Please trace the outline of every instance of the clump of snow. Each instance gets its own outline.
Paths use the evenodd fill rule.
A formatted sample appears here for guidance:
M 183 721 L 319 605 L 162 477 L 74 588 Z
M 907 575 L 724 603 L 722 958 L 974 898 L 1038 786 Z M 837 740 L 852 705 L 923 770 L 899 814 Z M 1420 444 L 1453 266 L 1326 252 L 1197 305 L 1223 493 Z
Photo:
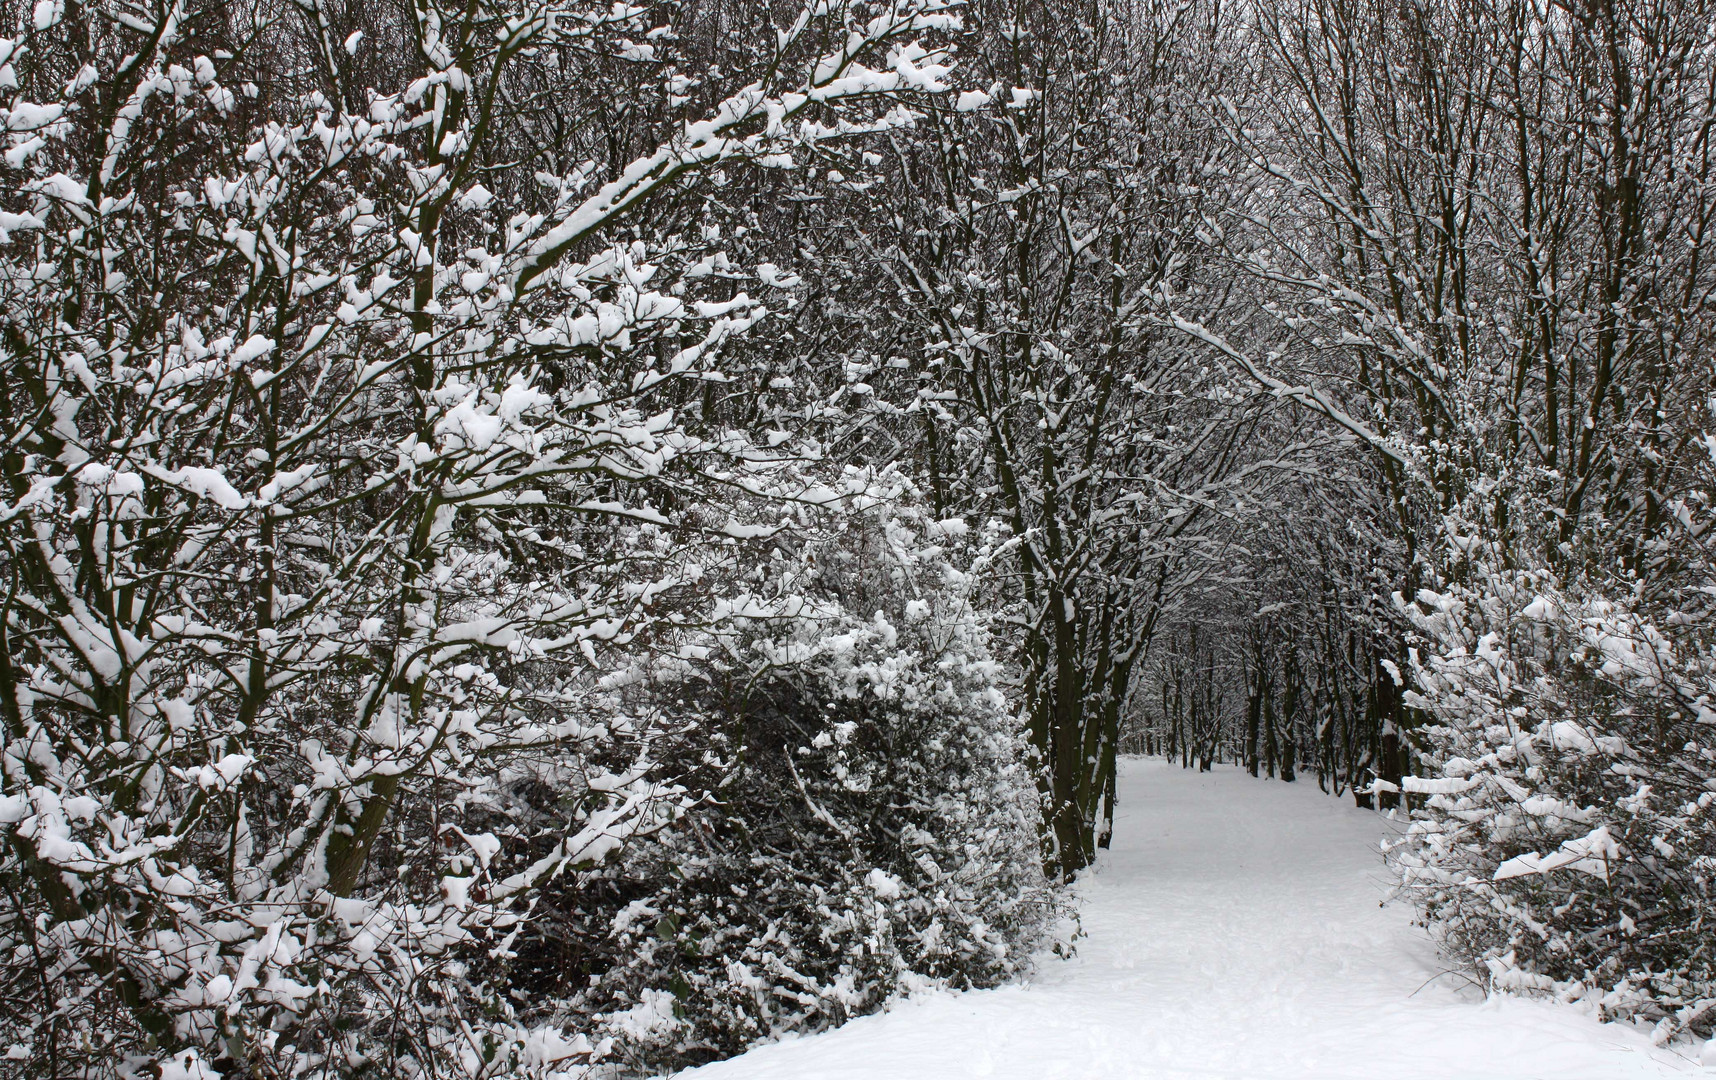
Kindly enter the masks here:
M 674 1012 L 675 996 L 670 992 L 652 989 L 646 989 L 641 992 L 639 1002 L 630 1009 L 613 1015 L 609 1019 L 610 1025 L 616 1029 L 641 1040 L 649 1040 L 675 1028 L 680 1023 Z
M 885 900 L 892 899 L 900 895 L 902 887 L 900 880 L 882 869 L 877 868 L 871 870 L 866 880 L 868 885 L 878 898 Z

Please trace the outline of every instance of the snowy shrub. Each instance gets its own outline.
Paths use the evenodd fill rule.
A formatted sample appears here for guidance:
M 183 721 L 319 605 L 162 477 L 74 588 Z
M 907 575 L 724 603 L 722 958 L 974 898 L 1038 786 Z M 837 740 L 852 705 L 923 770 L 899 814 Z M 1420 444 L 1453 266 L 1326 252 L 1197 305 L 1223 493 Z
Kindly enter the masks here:
M 828 1027 L 922 985 L 990 986 L 1019 973 L 1053 912 L 1040 867 L 1037 797 L 1010 675 L 990 654 L 986 626 L 971 601 L 987 555 L 966 537 L 962 521 L 936 522 L 897 502 L 858 514 L 845 532 L 781 545 L 761 576 L 751 610 L 797 610 L 797 619 L 758 618 L 691 679 L 668 680 L 655 692 L 710 727 L 716 753 L 685 762 L 674 782 L 705 796 L 672 826 L 631 848 L 613 871 L 573 877 L 519 952 L 540 948 L 555 959 L 544 967 L 588 982 L 584 1007 L 603 1011 L 606 1031 L 641 1065 L 682 1064 L 726 1055 L 762 1038 Z M 591 917 L 593 897 L 609 903 L 605 925 Z
M 407 5 L 370 28 L 393 36 L 369 45 L 314 1 L 259 14 L 182 1 L 18 6 L 0 48 L 0 97 L 9 143 L 0 177 L 0 689 L 0 986 L 0 1048 L 20 1069 L 59 1076 L 573 1076 L 602 1051 L 582 1034 L 522 1025 L 498 975 L 538 887 L 668 823 L 689 796 L 656 778 L 654 730 L 611 706 L 602 671 L 682 646 L 685 625 L 734 617 L 698 586 L 699 549 L 726 541 L 709 501 L 736 481 L 766 492 L 773 466 L 740 435 L 695 436 L 674 419 L 678 386 L 718 382 L 721 347 L 768 313 L 710 241 L 611 229 L 650 197 L 720 160 L 781 158 L 803 142 L 909 122 L 890 95 L 938 88 L 939 58 L 913 41 L 954 25 L 925 2 L 864 11 L 822 2 L 764 44 L 779 61 L 633 160 L 600 169 L 529 149 L 530 122 L 559 101 L 579 55 L 647 60 L 644 9 L 605 4 Z M 509 828 L 524 782 L 547 766 L 563 787 L 549 815 Z M 538 111 L 517 123 L 501 109 L 523 79 Z M 545 171 L 493 167 L 523 157 Z
M 1390 857 L 1423 917 L 1455 956 L 1474 965 L 1496 989 L 1545 991 L 1594 1003 L 1606 1017 L 1656 1020 L 1659 1041 L 1687 1029 L 1707 1034 L 1716 1023 L 1716 658 L 1707 639 L 1686 625 L 1658 627 L 1622 605 L 1564 592 L 1545 574 L 1487 575 L 1482 586 L 1423 593 L 1405 609 L 1425 639 L 1426 654 L 1415 654 L 1407 705 L 1424 711 L 1422 759 L 1431 775 L 1401 781 L 1416 804 L 1409 830 Z

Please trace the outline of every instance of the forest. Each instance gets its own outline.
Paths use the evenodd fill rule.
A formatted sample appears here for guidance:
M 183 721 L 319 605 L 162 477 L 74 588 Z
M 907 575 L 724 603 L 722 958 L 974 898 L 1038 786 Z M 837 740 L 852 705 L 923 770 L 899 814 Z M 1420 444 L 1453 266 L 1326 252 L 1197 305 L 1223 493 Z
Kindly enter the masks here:
M 356 1078 L 574 1080 L 652 1076 L 840 1024 L 927 988 L 993 988 L 1079 946 L 1074 883 L 1112 842 L 1120 759 L 1142 754 L 1309 786 L 1402 823 L 1385 856 L 1398 893 L 1453 966 L 1487 989 L 1578 1001 L 1670 1044 L 1716 1028 L 1716 9 L 1702 0 L 0 0 L 0 1076 L 172 1080 Z

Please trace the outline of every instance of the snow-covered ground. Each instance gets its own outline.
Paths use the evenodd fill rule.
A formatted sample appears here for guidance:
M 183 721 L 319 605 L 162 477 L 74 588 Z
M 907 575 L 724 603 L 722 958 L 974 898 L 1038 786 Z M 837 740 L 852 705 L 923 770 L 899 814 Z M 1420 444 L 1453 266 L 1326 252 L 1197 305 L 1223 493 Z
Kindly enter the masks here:
M 1088 933 L 1072 961 L 1046 960 L 1030 984 L 974 993 L 930 995 L 821 1035 L 759 1048 L 743 1056 L 679 1074 L 679 1080 L 1022 1080 L 1197 1077 L 1236 1080 L 1623 1080 L 1648 1077 L 1714 1076 L 1682 1053 L 1652 1048 L 1641 1030 L 1599 1023 L 1574 1007 L 1515 999 L 1484 1000 L 1460 976 L 1446 973 L 1423 932 L 1412 927 L 1404 905 L 1378 906 L 1387 891 L 1376 843 L 1390 823 L 1319 792 L 1313 780 L 1292 785 L 1254 780 L 1230 767 L 1199 775 L 1152 759 L 1123 763 L 1114 849 L 1081 884 L 1083 925 Z

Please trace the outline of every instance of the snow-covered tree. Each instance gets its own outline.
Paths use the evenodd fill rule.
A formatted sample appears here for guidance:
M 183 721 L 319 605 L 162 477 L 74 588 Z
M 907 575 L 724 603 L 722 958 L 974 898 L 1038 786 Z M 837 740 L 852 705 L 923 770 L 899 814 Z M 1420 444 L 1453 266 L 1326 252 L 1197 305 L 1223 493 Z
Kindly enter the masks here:
M 1501 989 L 1545 991 L 1595 1004 L 1606 1017 L 1655 1020 L 1658 1042 L 1688 1030 L 1705 1033 L 1716 1026 L 1716 976 L 1707 927 L 1716 909 L 1716 687 L 1708 637 L 1676 626 L 1659 628 L 1626 605 L 1567 595 L 1547 574 L 1485 574 L 1481 584 L 1423 593 L 1407 609 L 1427 640 L 1406 701 L 1427 714 L 1425 776 L 1406 776 L 1400 785 L 1420 801 L 1408 833 L 1390 852 L 1404 887 L 1445 945 Z
M 815 187 L 812 236 L 833 267 L 811 284 L 815 298 L 797 323 L 808 345 L 845 356 L 844 380 L 825 383 L 819 408 L 827 442 L 867 461 L 908 462 L 938 511 L 1001 520 L 1013 534 L 1012 561 L 999 563 L 994 601 L 1010 610 L 1009 645 L 1025 671 L 1031 738 L 1042 765 L 1046 861 L 1055 875 L 1070 875 L 1094 859 L 1109 825 L 1118 723 L 1163 603 L 1203 568 L 1210 526 L 1258 482 L 1245 423 L 1273 404 L 1209 365 L 1156 315 L 1162 295 L 1191 296 L 1193 304 L 1218 303 L 1196 239 L 1221 190 L 1226 146 L 1200 106 L 1225 70 L 1210 37 L 1216 6 L 1142 3 L 976 4 L 966 10 L 955 93 L 940 98 L 912 140 L 891 137 L 864 144 L 875 167 L 833 162 L 836 181 Z
M 822 1028 L 929 985 L 990 986 L 1023 971 L 1056 907 L 1040 871 L 1036 785 L 1027 760 L 1016 673 L 992 656 L 980 599 L 995 550 L 960 519 L 936 520 L 898 474 L 848 473 L 846 505 L 836 517 L 823 510 L 778 540 L 769 558 L 746 576 L 745 617 L 713 638 L 699 662 L 638 673 L 627 692 L 635 701 L 708 731 L 709 739 L 667 764 L 708 799 L 615 861 L 551 894 L 520 952 L 559 996 L 601 1016 L 605 1031 L 641 1063 L 657 1067 L 723 1055 L 764 1037 Z
M 1288 537 L 1272 591 L 1338 593 L 1380 564 L 1394 579 L 1367 584 L 1358 654 L 1367 654 L 1378 795 L 1421 815 L 1397 865 L 1454 952 L 1500 984 L 1601 988 L 1610 1014 L 1672 1015 L 1663 1030 L 1699 1024 L 1710 973 L 1704 933 L 1708 832 L 1699 815 L 1707 735 L 1699 726 L 1710 611 L 1708 541 L 1711 240 L 1712 19 L 1699 0 L 1431 5 L 1309 0 L 1263 7 L 1243 46 L 1258 87 L 1218 103 L 1246 194 L 1230 200 L 1209 238 L 1234 268 L 1233 305 L 1218 313 L 1168 312 L 1181 331 L 1328 430 L 1347 433 L 1367 460 L 1333 470 L 1337 485 L 1368 477 L 1359 531 L 1322 530 L 1315 559 Z M 1299 657 L 1320 653 L 1326 683 L 1353 675 L 1306 621 L 1279 630 Z
M 0 180 L 0 395 L 3 405 L 4 729 L 5 1043 L 51 1075 L 478 1075 L 572 1073 L 602 1052 L 577 1033 L 520 1026 L 492 973 L 542 883 L 667 823 L 684 795 L 650 776 L 651 731 L 608 706 L 593 671 L 630 652 L 674 653 L 683 626 L 722 617 L 699 588 L 698 544 L 719 545 L 729 520 L 707 497 L 733 483 L 769 490 L 774 460 L 737 434 L 686 431 L 667 398 L 683 382 L 718 380 L 721 347 L 767 314 L 764 299 L 734 286 L 747 276 L 704 236 L 623 234 L 651 199 L 719 163 L 783 164 L 803 144 L 910 122 L 894 96 L 941 88 L 933 39 L 958 25 L 933 3 L 816 4 L 769 32 L 766 76 L 732 87 L 636 158 L 518 170 L 506 158 L 534 136 L 519 96 L 571 93 L 557 77 L 583 55 L 648 64 L 659 29 L 629 5 L 419 3 L 346 32 L 351 13 L 311 1 L 266 13 L 217 3 L 71 4 L 43 0 L 0 43 L 8 147 Z M 528 763 L 551 758 L 571 790 L 552 840 L 532 846 L 463 825 L 492 816 Z

